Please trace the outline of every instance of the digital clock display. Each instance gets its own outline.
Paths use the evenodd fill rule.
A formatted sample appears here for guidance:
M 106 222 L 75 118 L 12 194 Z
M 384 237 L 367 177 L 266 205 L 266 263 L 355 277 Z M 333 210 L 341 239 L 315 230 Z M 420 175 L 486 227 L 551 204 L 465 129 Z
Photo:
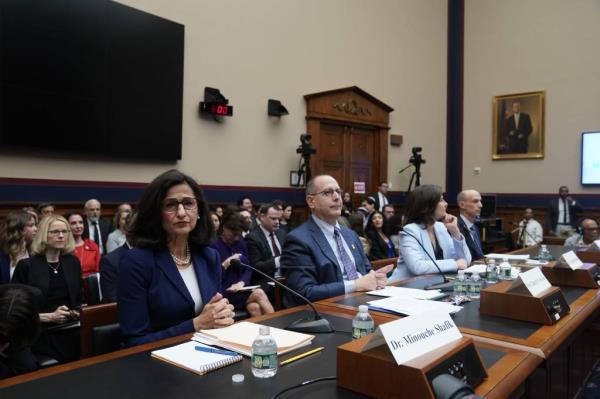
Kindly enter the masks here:
M 227 104 L 212 102 L 200 102 L 200 113 L 221 116 L 233 116 L 233 107 Z

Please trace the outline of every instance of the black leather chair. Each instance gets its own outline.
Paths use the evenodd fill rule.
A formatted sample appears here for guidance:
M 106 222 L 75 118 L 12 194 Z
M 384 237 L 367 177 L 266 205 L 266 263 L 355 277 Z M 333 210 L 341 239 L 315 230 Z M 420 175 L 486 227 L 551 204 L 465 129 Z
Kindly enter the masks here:
M 90 275 L 83 279 L 84 298 L 87 305 L 95 305 L 100 304 L 102 299 L 99 280 L 100 278 L 100 273 L 95 273 Z
M 80 317 L 81 325 L 81 358 L 86 358 L 120 349 L 121 332 L 118 322 L 117 303 L 112 303 L 89 306 L 82 308 Z

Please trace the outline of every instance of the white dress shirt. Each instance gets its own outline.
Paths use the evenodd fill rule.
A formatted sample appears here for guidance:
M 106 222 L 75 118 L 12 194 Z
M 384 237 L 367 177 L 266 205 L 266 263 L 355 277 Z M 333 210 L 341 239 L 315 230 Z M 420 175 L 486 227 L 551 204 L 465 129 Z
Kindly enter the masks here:
M 533 219 L 527 221 L 523 220 L 519 223 L 519 227 L 517 239 L 519 240 L 518 244 L 524 244 L 524 246 L 531 246 L 539 244 L 543 241 L 543 229 L 540 223 Z M 524 226 L 525 230 L 523 231 Z

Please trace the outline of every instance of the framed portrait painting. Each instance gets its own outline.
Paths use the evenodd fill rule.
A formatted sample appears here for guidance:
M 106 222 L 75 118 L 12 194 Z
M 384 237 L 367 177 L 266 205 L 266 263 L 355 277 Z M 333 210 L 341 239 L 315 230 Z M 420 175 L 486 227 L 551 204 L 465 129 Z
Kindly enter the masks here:
M 493 160 L 510 159 L 544 158 L 544 131 L 545 91 L 538 91 L 497 96 L 493 97 L 493 123 L 492 156 Z

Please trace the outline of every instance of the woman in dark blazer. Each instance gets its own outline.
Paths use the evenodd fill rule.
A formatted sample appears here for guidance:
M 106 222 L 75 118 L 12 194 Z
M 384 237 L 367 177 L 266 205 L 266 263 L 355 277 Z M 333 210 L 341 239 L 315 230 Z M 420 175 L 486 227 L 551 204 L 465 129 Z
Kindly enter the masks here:
M 39 306 L 39 316 L 42 323 L 42 332 L 39 339 L 32 347 L 32 352 L 53 358 L 61 362 L 73 361 L 79 359 L 79 328 L 66 328 L 65 323 L 78 320 L 79 314 L 77 310 L 82 305 L 81 278 L 81 270 L 79 260 L 71 254 L 75 245 L 67 220 L 60 216 L 52 215 L 44 218 L 40 223 L 39 230 L 32 244 L 32 257 L 19 261 L 13 276 L 12 282 L 33 286 L 42 291 Z
M 213 227 L 202 191 L 192 178 L 176 170 L 170 170 L 160 175 L 146 188 L 138 205 L 138 213 L 128 236 L 134 248 L 124 254 L 120 261 L 118 273 L 118 313 L 124 341 L 128 347 L 200 330 L 226 326 L 233 323 L 233 306 L 220 294 L 222 271 L 220 258 L 216 251 L 207 246 L 213 234 Z
M 384 228 L 385 220 L 383 215 L 380 211 L 374 211 L 371 215 L 365 230 L 367 237 L 371 245 L 370 254 L 369 256 L 370 260 L 376 260 L 392 258 L 396 257 L 396 251 L 393 242 L 385 234 L 386 229 Z

